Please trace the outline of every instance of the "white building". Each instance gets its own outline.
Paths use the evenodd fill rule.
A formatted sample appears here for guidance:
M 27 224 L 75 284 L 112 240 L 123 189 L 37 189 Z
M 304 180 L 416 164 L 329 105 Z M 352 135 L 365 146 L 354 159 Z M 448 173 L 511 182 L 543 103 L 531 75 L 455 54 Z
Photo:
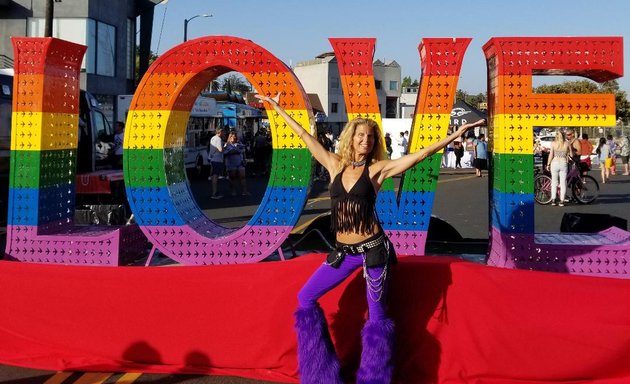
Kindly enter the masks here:
M 401 93 L 401 66 L 394 60 L 385 60 L 387 61 L 376 60 L 373 64 L 373 68 L 378 100 L 382 118 L 397 118 L 401 117 L 398 113 L 398 106 Z
M 312 98 L 316 95 L 324 112 L 316 117 L 317 125 L 321 130 L 330 129 L 337 136 L 347 121 L 347 115 L 337 62 L 333 51 L 319 55 L 314 59 L 298 63 L 293 70 L 306 91 Z M 400 65 L 393 60 L 384 62 L 377 59 L 373 64 L 374 77 L 380 111 L 383 118 L 394 118 L 401 117 L 398 113 L 398 106 L 400 94 L 401 74 Z
M 115 115 L 114 107 L 117 95 L 134 93 L 136 81 L 136 67 L 141 78 L 149 65 L 154 9 L 163 0 L 64 0 L 54 2 L 54 17 L 52 21 L 52 36 L 79 44 L 87 46 L 80 73 L 80 87 L 95 96 L 108 119 L 112 122 Z M 0 68 L 13 68 L 14 52 L 10 36 L 21 37 L 43 37 L 45 30 L 46 1 L 18 0 L 0 0 Z M 137 49 L 139 60 L 136 65 L 136 53 Z
M 401 93 L 399 105 L 400 107 L 400 114 L 399 112 L 401 118 L 414 118 L 415 108 L 418 96 L 418 86 L 409 86 L 403 88 Z

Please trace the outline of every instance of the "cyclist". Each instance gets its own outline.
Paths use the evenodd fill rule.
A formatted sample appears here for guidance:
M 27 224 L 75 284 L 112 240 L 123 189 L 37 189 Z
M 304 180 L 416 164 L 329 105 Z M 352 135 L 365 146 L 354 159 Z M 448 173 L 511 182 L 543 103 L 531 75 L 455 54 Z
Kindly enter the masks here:
M 560 185 L 560 196 L 558 205 L 563 207 L 566 193 L 566 189 L 567 183 L 566 178 L 568 166 L 568 159 L 567 157 L 571 150 L 568 140 L 565 140 L 564 135 L 560 130 L 557 130 L 555 136 L 554 142 L 552 143 L 547 164 L 551 174 L 552 183 L 551 184 L 551 193 L 552 199 L 551 204 L 555 206 L 556 204 L 557 187 Z
M 574 165 L 579 168 L 581 154 L 582 154 L 580 142 L 576 136 L 573 128 L 567 128 L 565 131 L 565 137 L 567 142 L 569 143 L 570 151 L 568 154 L 568 164 L 570 168 L 573 164 Z

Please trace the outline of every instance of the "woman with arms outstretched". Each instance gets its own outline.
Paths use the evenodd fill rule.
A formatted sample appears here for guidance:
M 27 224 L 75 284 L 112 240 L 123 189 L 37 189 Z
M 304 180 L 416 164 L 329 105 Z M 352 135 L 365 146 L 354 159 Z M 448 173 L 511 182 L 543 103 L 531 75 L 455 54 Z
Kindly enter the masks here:
M 386 297 L 389 278 L 389 267 L 396 261 L 394 251 L 379 222 L 375 212 L 376 196 L 385 179 L 402 173 L 463 135 L 469 129 L 484 124 L 484 120 L 465 125 L 449 136 L 419 151 L 394 160 L 387 160 L 384 142 L 379 125 L 371 119 L 357 118 L 347 123 L 340 136 L 338 154 L 329 152 L 279 105 L 280 93 L 274 98 L 261 95 L 255 96 L 270 105 L 305 143 L 316 160 L 328 170 L 332 181 L 329 188 L 332 206 L 331 217 L 331 228 L 336 236 L 336 250 L 329 254 L 323 265 L 317 269 L 298 294 L 299 306 L 295 314 L 298 340 L 298 357 L 301 383 L 343 383 L 340 377 L 338 360 L 329 335 L 327 323 L 317 300 L 323 295 L 338 285 L 356 270 L 362 266 L 367 288 L 368 318 L 362 331 L 362 352 L 360 366 L 357 375 L 357 383 L 390 383 L 393 366 L 392 356 L 394 324 L 386 315 Z

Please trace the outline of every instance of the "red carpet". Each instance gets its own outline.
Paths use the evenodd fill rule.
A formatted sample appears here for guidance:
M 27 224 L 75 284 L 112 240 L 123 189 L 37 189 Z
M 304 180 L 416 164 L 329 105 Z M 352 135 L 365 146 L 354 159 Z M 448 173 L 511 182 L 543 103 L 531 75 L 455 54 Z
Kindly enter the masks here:
M 216 375 L 232 375 L 279 382 L 298 382 L 292 317 L 299 288 L 322 261 L 323 255 L 308 255 L 291 261 L 243 265 L 200 267 L 76 267 L 0 262 L 0 363 L 49 370 L 81 370 L 201 373 Z M 397 326 L 395 380 L 400 383 L 630 383 L 630 304 L 630 281 L 494 268 L 446 258 L 406 257 L 394 268 L 390 309 Z M 357 275 L 322 299 L 337 348 L 348 373 L 356 369 L 360 351 L 359 334 L 366 307 L 362 277 Z

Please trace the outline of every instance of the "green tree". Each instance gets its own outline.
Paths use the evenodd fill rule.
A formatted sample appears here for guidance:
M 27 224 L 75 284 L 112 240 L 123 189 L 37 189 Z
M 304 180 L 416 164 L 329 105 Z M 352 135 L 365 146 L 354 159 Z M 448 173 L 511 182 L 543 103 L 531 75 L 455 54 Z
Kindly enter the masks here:
M 580 80 L 576 81 L 568 81 L 563 83 L 551 85 L 543 85 L 533 88 L 534 93 L 556 94 L 573 93 L 580 93 L 584 94 L 597 93 L 601 93 L 599 88 L 597 84 L 591 81 L 587 80 Z
M 413 79 L 409 76 L 405 76 L 402 80 L 402 86 L 403 88 L 408 87 L 415 87 L 419 86 L 419 83 L 417 79 Z
M 627 92 L 619 90 L 618 92 L 615 92 L 616 106 L 616 113 L 617 119 L 621 119 L 625 126 L 627 124 L 630 122 L 630 102 L 627 97 Z
M 480 93 L 476 95 L 471 95 L 464 91 L 460 89 L 459 88 L 456 92 L 456 101 L 458 100 L 462 100 L 467 103 L 475 107 L 478 107 L 480 103 L 487 102 L 487 95 L 484 93 Z
M 210 85 L 210 91 L 215 92 L 220 91 L 221 87 L 220 82 L 215 79 L 214 81 L 213 79 Z
M 460 89 L 456 90 L 455 101 L 461 100 L 465 101 L 468 96 L 468 94 L 464 91 Z
M 241 74 L 231 73 L 219 79 L 218 82 L 220 89 L 225 92 L 237 92 L 243 94 L 252 91 L 252 86 Z
M 139 77 L 139 65 L 140 61 L 139 52 L 139 46 L 136 46 L 135 63 L 134 76 L 136 83 L 137 86 L 141 80 Z M 152 51 L 150 51 L 149 63 L 149 67 L 158 57 L 158 55 Z
M 469 95 L 468 99 L 467 100 L 468 103 L 474 106 L 478 106 L 482 103 L 487 102 L 487 97 L 485 93 L 480 93 L 476 95 Z
M 628 100 L 626 92 L 621 90 L 616 79 L 599 84 L 589 80 L 578 80 L 576 81 L 567 81 L 559 84 L 551 85 L 543 85 L 533 88 L 534 93 L 558 94 L 577 93 L 585 94 L 600 93 L 615 94 L 616 110 L 617 119 L 621 119 L 625 125 L 630 121 L 630 103 Z

